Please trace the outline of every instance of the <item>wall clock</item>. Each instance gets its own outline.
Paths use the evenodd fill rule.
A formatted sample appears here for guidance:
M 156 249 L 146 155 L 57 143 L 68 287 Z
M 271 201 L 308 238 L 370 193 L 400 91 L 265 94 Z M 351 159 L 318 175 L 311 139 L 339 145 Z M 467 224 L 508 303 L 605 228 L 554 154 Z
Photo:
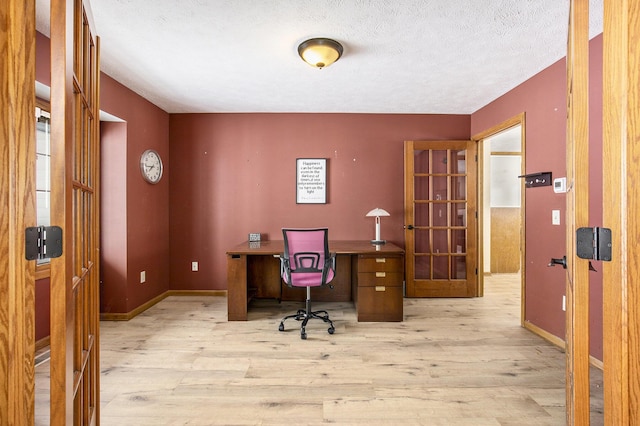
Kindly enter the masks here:
M 140 160 L 140 167 L 143 178 L 148 182 L 153 184 L 157 184 L 162 177 L 163 172 L 163 168 L 162 161 L 160 155 L 156 151 L 151 149 L 146 149 L 142 154 Z

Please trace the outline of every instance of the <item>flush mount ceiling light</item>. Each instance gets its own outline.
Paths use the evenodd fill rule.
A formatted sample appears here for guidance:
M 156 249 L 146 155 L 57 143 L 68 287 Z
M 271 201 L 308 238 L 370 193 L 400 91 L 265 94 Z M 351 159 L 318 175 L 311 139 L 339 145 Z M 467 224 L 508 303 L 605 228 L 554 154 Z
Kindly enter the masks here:
M 320 69 L 330 65 L 339 59 L 343 52 L 343 48 L 341 44 L 334 40 L 326 38 L 312 38 L 301 43 L 298 47 L 298 52 L 301 58 L 310 65 Z

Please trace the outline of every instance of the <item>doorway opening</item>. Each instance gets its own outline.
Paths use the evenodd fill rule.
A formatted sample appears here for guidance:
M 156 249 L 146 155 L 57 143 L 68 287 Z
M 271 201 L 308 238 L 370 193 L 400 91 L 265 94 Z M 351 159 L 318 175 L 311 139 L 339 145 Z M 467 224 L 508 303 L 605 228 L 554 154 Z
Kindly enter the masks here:
M 515 286 L 519 286 L 521 312 L 520 319 L 521 325 L 525 319 L 524 286 L 525 231 L 524 226 L 525 201 L 522 180 L 518 177 L 525 173 L 524 145 L 524 113 L 474 137 L 479 144 L 481 158 L 480 165 L 480 224 L 480 256 L 481 277 L 492 277 L 488 280 L 482 279 L 482 294 L 484 294 L 485 286 L 497 281 L 506 281 Z
M 520 230 L 522 226 L 521 218 L 522 196 L 521 183 L 518 177 L 521 173 L 522 167 L 521 140 L 521 126 L 517 125 L 497 134 L 484 139 L 484 179 L 485 185 L 483 189 L 484 203 L 484 219 L 483 224 L 485 231 L 483 273 L 487 274 L 502 273 L 519 273 L 521 265 L 521 247 Z

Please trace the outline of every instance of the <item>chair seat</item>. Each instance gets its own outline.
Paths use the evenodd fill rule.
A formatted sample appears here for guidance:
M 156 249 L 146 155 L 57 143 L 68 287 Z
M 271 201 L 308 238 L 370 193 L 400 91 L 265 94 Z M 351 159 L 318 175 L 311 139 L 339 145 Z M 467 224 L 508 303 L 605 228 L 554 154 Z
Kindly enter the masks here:
M 318 273 L 297 273 L 292 275 L 292 281 L 290 285 L 294 287 L 318 287 L 324 284 L 318 280 Z M 334 277 L 334 270 L 328 270 L 326 282 L 330 282 Z

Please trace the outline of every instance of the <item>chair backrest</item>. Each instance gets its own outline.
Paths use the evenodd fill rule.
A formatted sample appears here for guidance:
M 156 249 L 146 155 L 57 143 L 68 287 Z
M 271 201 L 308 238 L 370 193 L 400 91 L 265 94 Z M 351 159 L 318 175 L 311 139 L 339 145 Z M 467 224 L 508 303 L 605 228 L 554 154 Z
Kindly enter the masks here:
M 321 286 L 333 280 L 335 265 L 328 248 L 328 228 L 311 228 L 295 229 L 283 228 L 284 250 L 281 275 L 284 281 L 289 285 L 299 287 Z

